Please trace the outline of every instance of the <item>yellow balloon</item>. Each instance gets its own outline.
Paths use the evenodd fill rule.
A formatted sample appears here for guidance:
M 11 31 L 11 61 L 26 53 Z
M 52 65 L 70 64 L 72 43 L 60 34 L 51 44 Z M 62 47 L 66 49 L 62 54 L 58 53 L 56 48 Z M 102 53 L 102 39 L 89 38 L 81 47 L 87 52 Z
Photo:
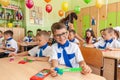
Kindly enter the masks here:
M 10 0 L 0 0 L 1 4 L 1 5 L 6 7 L 10 4 Z
M 0 0 L 0 4 L 1 4 L 1 0 Z
M 67 11 L 68 11 L 68 3 L 67 2 L 63 2 L 62 5 L 62 10 Z
M 8 23 L 8 27 L 11 28 L 13 27 L 13 23 Z
M 103 4 L 103 0 L 96 0 L 96 6 L 97 8 L 101 8 Z

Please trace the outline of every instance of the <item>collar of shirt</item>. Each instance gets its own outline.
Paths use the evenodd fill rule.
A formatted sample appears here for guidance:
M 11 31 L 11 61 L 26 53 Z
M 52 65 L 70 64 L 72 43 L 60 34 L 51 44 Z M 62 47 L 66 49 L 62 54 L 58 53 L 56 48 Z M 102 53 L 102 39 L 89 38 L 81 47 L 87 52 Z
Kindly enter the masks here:
M 69 46 L 69 41 L 67 40 L 65 44 L 61 45 L 63 44 L 58 43 L 58 48 L 61 48 L 59 47 L 64 48 Z
M 109 39 L 111 40 L 105 40 L 106 43 L 112 43 L 113 39 Z
M 71 40 L 68 41 L 73 42 L 75 41 L 75 38 Z
M 48 44 L 46 42 L 46 44 L 40 47 L 40 49 L 45 50 L 43 49 L 47 48 Z
M 13 37 L 12 39 L 11 37 L 6 40 L 9 41 L 13 39 Z
M 29 38 L 33 38 L 31 36 L 27 36 Z

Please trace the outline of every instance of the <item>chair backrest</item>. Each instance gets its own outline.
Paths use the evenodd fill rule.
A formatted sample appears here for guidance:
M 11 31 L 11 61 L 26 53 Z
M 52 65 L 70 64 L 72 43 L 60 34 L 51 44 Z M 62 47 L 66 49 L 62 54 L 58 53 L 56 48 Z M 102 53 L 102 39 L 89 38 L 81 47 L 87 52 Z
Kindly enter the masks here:
M 86 63 L 93 66 L 97 68 L 99 68 L 103 67 L 103 56 L 102 52 L 98 49 L 94 48 L 86 47 L 81 46 L 83 47 L 80 47 L 82 54 Z

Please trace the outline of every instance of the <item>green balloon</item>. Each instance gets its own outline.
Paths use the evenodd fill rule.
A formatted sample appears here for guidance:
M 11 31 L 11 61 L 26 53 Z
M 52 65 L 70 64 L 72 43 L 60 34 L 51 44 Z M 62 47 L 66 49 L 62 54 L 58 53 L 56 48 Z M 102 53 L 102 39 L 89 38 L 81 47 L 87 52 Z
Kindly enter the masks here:
M 89 2 L 90 4 L 91 0 L 84 0 L 84 2 L 88 4 Z
M 74 12 L 77 14 L 79 14 L 80 10 L 80 6 L 76 6 L 74 9 Z

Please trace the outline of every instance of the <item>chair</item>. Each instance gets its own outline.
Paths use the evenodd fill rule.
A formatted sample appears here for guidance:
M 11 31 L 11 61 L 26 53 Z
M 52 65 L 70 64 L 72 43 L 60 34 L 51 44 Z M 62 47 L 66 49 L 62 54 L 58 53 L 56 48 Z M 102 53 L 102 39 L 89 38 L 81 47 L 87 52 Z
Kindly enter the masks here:
M 86 47 L 81 46 L 80 48 L 85 61 L 88 65 L 92 66 L 100 70 L 100 75 L 103 76 L 103 56 L 102 52 L 98 49 L 94 48 Z

